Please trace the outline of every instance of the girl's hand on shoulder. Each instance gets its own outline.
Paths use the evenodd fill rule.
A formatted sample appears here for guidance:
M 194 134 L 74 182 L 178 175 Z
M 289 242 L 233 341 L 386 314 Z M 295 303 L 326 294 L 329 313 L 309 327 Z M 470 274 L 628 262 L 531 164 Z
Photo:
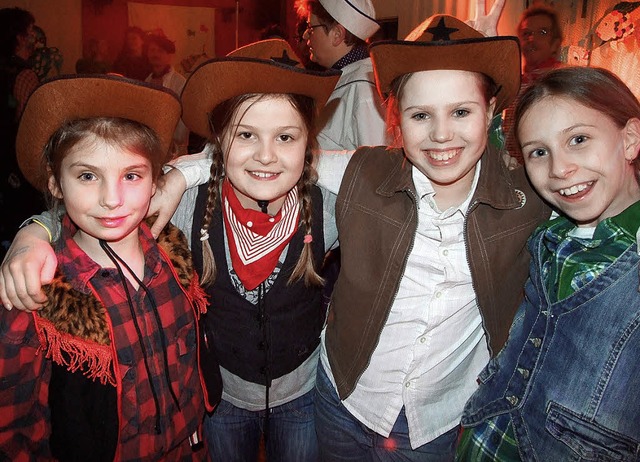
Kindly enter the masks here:
M 15 308 L 25 311 L 38 310 L 47 299 L 42 289 L 42 285 L 50 283 L 54 277 L 57 264 L 57 259 L 55 253 L 48 240 L 48 236 L 38 224 L 32 224 L 22 229 L 17 233 L 0 269 L 0 302 L 7 309 Z
M 502 12 L 506 3 L 506 0 L 495 0 L 488 14 L 486 11 L 486 4 L 487 0 L 477 0 L 476 3 L 475 15 L 474 19 L 467 21 L 469 25 L 486 36 L 497 36 L 497 25 Z
M 156 214 L 157 218 L 151 228 L 151 232 L 156 239 L 162 230 L 171 219 L 177 208 L 186 189 L 186 181 L 181 172 L 177 169 L 171 169 L 159 178 L 156 191 L 151 200 L 148 215 L 152 216 Z

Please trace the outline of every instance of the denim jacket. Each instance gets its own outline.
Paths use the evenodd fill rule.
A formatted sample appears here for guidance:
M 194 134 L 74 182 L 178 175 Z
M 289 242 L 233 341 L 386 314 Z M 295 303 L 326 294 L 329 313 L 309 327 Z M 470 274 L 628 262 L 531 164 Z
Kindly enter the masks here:
M 462 420 L 464 426 L 471 427 L 500 414 L 509 413 L 523 461 L 556 461 L 609 460 L 640 461 L 640 305 L 638 248 L 635 244 L 598 277 L 565 299 L 551 305 L 540 275 L 543 231 L 531 239 L 531 276 L 525 287 L 525 298 L 515 317 L 506 346 L 485 368 L 479 378 L 480 387 L 467 403 Z

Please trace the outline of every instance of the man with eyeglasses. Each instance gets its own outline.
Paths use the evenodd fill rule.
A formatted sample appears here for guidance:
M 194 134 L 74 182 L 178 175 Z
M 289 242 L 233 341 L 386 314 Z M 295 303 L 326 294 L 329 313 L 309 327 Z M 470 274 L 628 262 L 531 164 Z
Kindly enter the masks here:
M 523 83 L 529 83 L 537 78 L 544 71 L 557 67 L 562 64 L 557 58 L 562 41 L 562 32 L 557 14 L 554 10 L 547 6 L 536 5 L 525 10 L 522 15 L 517 30 L 523 61 Z
M 375 19 L 375 11 L 371 0 L 298 0 L 296 5 L 299 16 L 307 21 L 307 27 L 303 35 L 309 47 L 312 61 L 323 67 L 341 70 L 342 75 L 327 104 L 320 115 L 318 141 L 320 148 L 326 150 L 353 150 L 363 145 L 387 145 L 387 141 L 382 103 L 376 91 L 371 60 L 369 56 L 366 41 L 380 28 Z
M 547 71 L 564 65 L 558 58 L 563 36 L 558 16 L 555 10 L 545 5 L 533 5 L 522 13 L 517 30 L 518 39 L 520 43 L 523 69 L 520 93 L 529 85 Z M 516 142 L 512 132 L 513 120 L 513 113 L 517 100 L 503 112 L 503 132 L 505 136 L 505 147 L 509 154 L 517 163 L 522 164 L 522 154 Z

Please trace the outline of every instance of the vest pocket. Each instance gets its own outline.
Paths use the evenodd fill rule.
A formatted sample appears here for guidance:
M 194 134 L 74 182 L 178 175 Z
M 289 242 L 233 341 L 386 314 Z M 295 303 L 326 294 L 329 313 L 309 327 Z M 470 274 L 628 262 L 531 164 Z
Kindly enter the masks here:
M 580 456 L 581 460 L 590 461 L 635 461 L 639 444 L 632 439 L 606 428 L 595 422 L 586 419 L 555 402 L 551 402 L 549 406 L 545 426 L 546 430 L 557 439 L 563 443 Z

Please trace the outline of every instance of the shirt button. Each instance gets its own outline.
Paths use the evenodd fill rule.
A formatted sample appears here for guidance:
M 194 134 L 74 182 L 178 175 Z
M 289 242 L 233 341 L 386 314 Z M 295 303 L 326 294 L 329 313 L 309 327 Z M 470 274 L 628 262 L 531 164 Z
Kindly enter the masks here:
M 426 338 L 425 337 L 421 337 L 420 339 L 420 343 L 424 344 L 426 342 Z
M 275 219 L 274 217 L 270 217 L 268 221 L 272 223 L 276 220 Z
M 440 297 L 441 299 L 442 293 L 443 292 L 438 291 L 440 292 L 436 292 L 435 297 L 439 299 Z
M 251 228 L 253 226 L 253 222 L 252 221 L 248 221 L 247 223 L 247 227 Z
M 522 368 L 518 368 L 518 371 L 525 380 L 529 378 L 530 372 L 529 370 Z
M 533 338 L 528 340 L 535 346 L 533 347 L 539 348 L 541 344 L 542 343 L 540 338 Z
M 512 406 L 516 406 L 518 404 L 519 400 L 517 397 L 512 395 L 513 396 L 508 396 L 506 399 L 509 401 Z
M 408 380 L 405 384 L 406 389 L 407 388 L 410 388 L 411 384 L 410 380 L 409 382 Z
M 445 256 L 448 256 L 448 252 L 449 253 L 447 249 L 443 250 L 442 254 Z

